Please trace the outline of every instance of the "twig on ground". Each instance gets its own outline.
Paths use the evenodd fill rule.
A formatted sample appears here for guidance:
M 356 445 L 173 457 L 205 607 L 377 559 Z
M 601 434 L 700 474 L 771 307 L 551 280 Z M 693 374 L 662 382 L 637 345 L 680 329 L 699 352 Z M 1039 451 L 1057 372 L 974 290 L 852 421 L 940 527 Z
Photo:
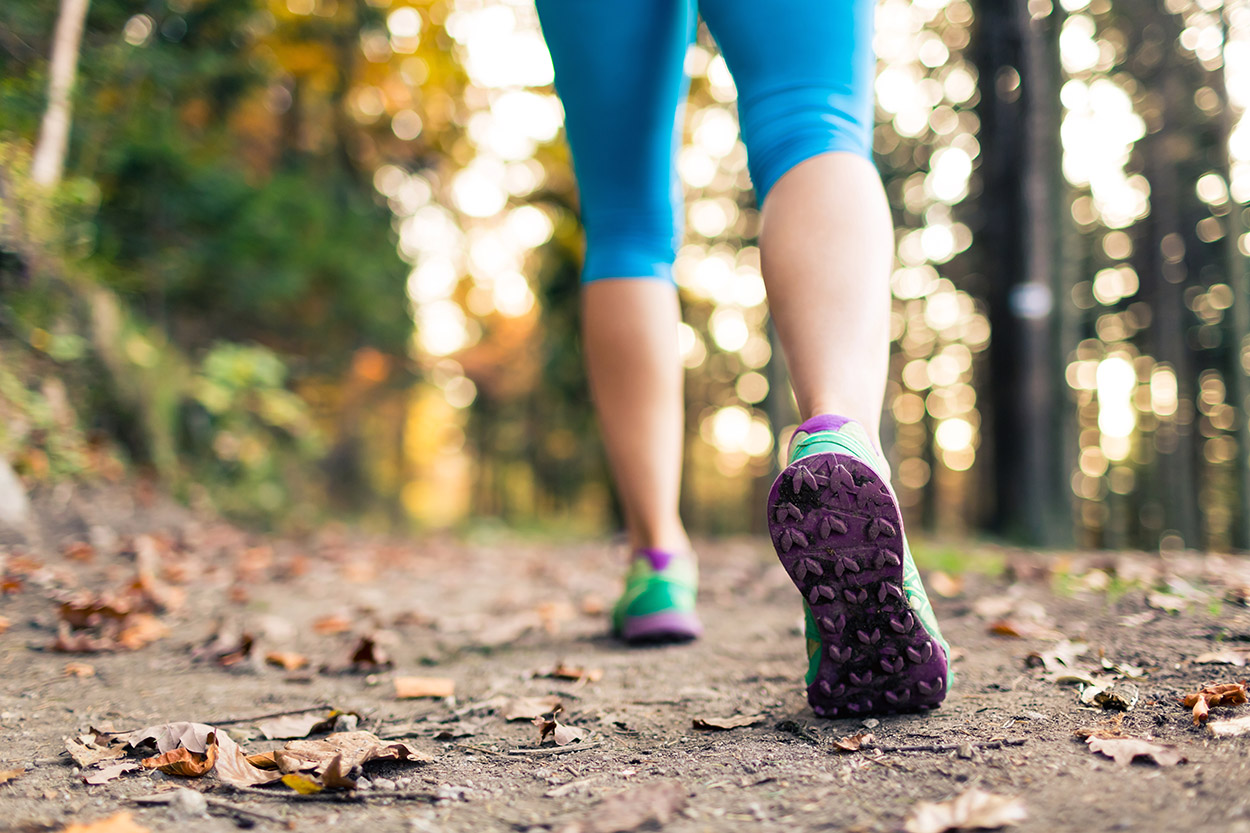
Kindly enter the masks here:
M 204 798 L 210 810 L 216 808 L 227 814 L 233 815 L 237 817 L 248 817 L 282 825 L 289 826 L 289 820 L 245 808 L 218 798 L 205 795 Z M 167 795 L 155 795 L 143 796 L 129 799 L 131 803 L 148 806 L 168 805 L 172 799 L 172 794 Z
M 544 748 L 520 748 L 509 750 L 507 754 L 513 756 L 527 755 L 532 756 L 548 756 L 576 752 L 596 748 L 602 746 L 602 742 L 583 743 L 579 742 L 562 747 Z
M 391 799 L 400 800 L 425 800 L 432 801 L 438 798 L 437 794 L 423 791 L 379 790 L 340 792 L 321 792 L 309 794 L 302 794 L 292 791 L 279 792 L 252 787 L 232 786 L 228 789 L 244 794 L 289 801 L 323 801 L 349 803 L 363 802 L 369 800 Z
M 205 724 L 212 726 L 219 726 L 252 723 L 256 721 L 323 710 L 332 709 L 332 705 L 323 703 L 307 707 L 282 711 L 250 717 L 204 721 Z
M 1028 739 L 1001 739 L 991 741 L 966 744 L 937 744 L 898 746 L 887 746 L 879 745 L 867 746 L 863 748 L 886 753 L 917 752 L 925 752 L 936 753 L 952 751 L 956 751 L 962 747 L 969 746 L 980 749 L 997 749 L 1005 747 L 1014 747 L 1024 745 Z

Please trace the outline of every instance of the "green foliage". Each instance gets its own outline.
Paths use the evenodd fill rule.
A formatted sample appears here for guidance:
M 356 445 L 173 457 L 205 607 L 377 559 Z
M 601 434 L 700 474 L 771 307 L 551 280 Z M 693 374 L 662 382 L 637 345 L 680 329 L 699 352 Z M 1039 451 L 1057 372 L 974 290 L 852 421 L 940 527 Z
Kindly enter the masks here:
M 215 345 L 205 356 L 190 381 L 183 411 L 183 459 L 223 509 L 259 520 L 281 514 L 297 499 L 308 500 L 310 489 L 304 480 L 323 450 L 322 438 L 314 425 L 304 402 L 285 388 L 287 369 L 279 357 L 265 347 L 224 342 Z M 302 477 L 290 477 L 294 468 Z

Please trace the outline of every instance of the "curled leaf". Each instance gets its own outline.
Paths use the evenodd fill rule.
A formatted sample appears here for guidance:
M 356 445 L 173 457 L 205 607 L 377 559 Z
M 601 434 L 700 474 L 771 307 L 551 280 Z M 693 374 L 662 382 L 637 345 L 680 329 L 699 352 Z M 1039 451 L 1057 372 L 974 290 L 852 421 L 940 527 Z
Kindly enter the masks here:
M 168 752 L 142 760 L 141 765 L 146 769 L 156 769 L 167 774 L 188 777 L 201 777 L 212 769 L 217 759 L 217 744 L 211 743 L 204 754 L 192 752 L 184 747 L 179 747 Z
M 1247 703 L 1247 695 L 1246 682 L 1236 683 L 1209 685 L 1196 692 L 1192 692 L 1184 696 L 1181 701 L 1184 706 L 1192 709 L 1194 725 L 1198 725 L 1206 721 L 1209 715 L 1209 708 L 1215 706 L 1233 706 Z

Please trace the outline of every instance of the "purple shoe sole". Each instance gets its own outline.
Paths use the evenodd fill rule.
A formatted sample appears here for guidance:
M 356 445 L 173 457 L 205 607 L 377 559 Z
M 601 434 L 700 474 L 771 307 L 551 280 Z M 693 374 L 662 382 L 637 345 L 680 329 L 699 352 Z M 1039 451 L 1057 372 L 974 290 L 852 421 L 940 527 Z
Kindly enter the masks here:
M 818 453 L 800 459 L 783 470 L 770 489 L 767 524 L 780 560 L 811 609 L 823 648 L 816 679 L 808 688 L 808 702 L 819 717 L 852 717 L 929 709 L 939 705 L 946 695 L 947 661 L 942 645 L 922 626 L 908 604 L 903 585 L 903 530 L 899 507 L 885 483 L 873 469 L 850 454 Z
M 667 611 L 648 615 L 628 617 L 623 623 L 619 636 L 628 643 L 670 643 L 691 641 L 702 635 L 703 630 L 700 621 L 695 614 L 675 611 Z

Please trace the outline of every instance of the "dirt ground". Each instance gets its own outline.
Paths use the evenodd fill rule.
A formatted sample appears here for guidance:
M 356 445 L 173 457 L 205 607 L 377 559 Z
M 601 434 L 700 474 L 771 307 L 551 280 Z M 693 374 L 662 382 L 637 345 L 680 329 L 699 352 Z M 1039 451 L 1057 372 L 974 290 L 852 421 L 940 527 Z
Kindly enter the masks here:
M 0 788 L 0 829 L 53 830 L 126 811 L 149 830 L 224 831 L 242 826 L 385 831 L 624 830 L 647 819 L 618 813 L 623 805 L 659 803 L 663 830 L 899 831 L 917 802 L 946 800 L 972 788 L 1022 799 L 1028 814 L 1019 831 L 1178 830 L 1250 831 L 1250 737 L 1215 739 L 1177 700 L 1187 691 L 1244 678 L 1245 667 L 1197 662 L 1203 654 L 1250 650 L 1247 563 L 1218 557 L 988 552 L 1007 567 L 996 576 L 929 574 L 937 611 L 956 653 L 956 682 L 944 706 L 934 712 L 868 721 L 815 719 L 800 684 L 805 663 L 798 596 L 764 540 L 701 541 L 703 639 L 690 645 L 630 650 L 607 637 L 605 608 L 617 592 L 622 553 L 601 542 L 553 543 L 499 533 L 401 542 L 370 540 L 332 529 L 307 540 L 269 540 L 177 510 L 148 495 L 60 493 L 42 497 L 42 550 L 13 536 L 0 540 L 4 579 L 0 615 L 9 625 L 0 637 L 0 770 L 26 770 Z M 285 744 L 258 737 L 253 717 L 320 705 L 360 714 L 360 726 L 429 755 L 428 763 L 367 763 L 368 791 L 303 798 L 280 783 L 239 794 L 210 775 L 195 780 L 140 770 L 91 787 L 65 753 L 65 739 L 94 729 L 134 730 L 178 720 L 221 725 L 251 754 Z M 140 650 L 71 654 L 55 652 L 60 601 L 73 591 L 119 589 L 133 581 L 143 548 L 159 554 L 158 583 L 170 610 L 155 614 L 170 632 Z M 1077 686 L 1055 681 L 1064 674 L 1027 663 L 1030 652 L 1064 654 L 1062 638 L 1089 645 L 1068 667 L 1106 677 L 1127 674 L 1114 688 L 1133 708 L 1117 712 L 1079 702 Z M 1175 745 L 1188 762 L 1165 768 L 1143 760 L 1121 767 L 1073 735 L 1084 726 Z M 503 717 L 512 698 L 555 694 L 565 705 L 560 720 L 589 734 L 569 746 L 540 745 L 538 727 Z M 177 785 L 201 791 L 218 800 L 207 817 L 133 802 Z M 453 698 L 398 700 L 393 679 L 407 675 L 454 680 Z M 343 673 L 353 650 L 367 634 L 389 655 L 394 667 Z M 694 719 L 760 714 L 756 724 L 723 731 L 694 729 Z M 256 638 L 250 653 L 228 668 L 215 659 L 241 630 Z M 310 669 L 289 672 L 263 662 L 266 652 L 282 650 L 308 656 Z M 578 681 L 534 676 L 561 663 L 595 672 Z M 833 741 L 867 730 L 874 739 L 858 752 L 839 752 Z M 1243 707 L 1212 710 L 1212 721 L 1250 713 Z M 90 665 L 91 676 L 67 674 L 67 662 Z M 244 820 L 225 804 L 273 818 Z

